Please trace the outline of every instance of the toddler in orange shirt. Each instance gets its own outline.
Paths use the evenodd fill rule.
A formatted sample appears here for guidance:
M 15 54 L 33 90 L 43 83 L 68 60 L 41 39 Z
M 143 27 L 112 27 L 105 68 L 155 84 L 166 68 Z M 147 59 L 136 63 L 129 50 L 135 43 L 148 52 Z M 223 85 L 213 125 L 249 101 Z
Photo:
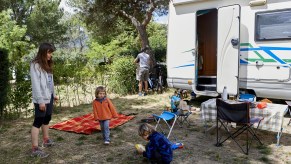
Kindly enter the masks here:
M 92 104 L 93 108 L 94 119 L 100 123 L 101 131 L 103 136 L 104 142 L 106 145 L 110 144 L 110 136 L 109 123 L 112 118 L 117 118 L 118 116 L 118 115 L 115 108 L 110 99 L 106 97 L 106 92 L 105 87 L 101 86 L 98 86 L 95 91 L 95 95 L 96 99 L 94 100 Z

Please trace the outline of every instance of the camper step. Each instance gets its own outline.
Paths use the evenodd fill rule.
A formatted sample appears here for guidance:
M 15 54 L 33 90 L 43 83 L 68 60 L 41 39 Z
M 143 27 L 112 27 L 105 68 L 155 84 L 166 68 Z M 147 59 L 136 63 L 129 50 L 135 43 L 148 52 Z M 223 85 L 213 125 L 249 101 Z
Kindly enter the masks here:
M 204 90 L 211 91 L 216 91 L 216 85 L 197 85 L 196 88 L 196 90 L 201 91 L 206 91 Z
M 198 84 L 216 84 L 216 76 L 198 76 Z
M 198 78 L 216 78 L 216 76 L 198 76 Z
M 197 86 L 211 87 L 216 87 L 216 84 L 198 84 Z

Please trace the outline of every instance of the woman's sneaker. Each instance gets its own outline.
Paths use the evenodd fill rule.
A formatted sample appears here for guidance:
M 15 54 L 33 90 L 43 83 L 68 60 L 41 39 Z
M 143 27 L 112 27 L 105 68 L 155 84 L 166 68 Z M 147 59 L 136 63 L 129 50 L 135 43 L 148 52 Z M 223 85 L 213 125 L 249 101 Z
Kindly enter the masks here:
M 46 153 L 37 147 L 37 149 L 36 147 L 33 151 L 32 149 L 31 157 L 35 157 L 44 158 L 48 157 L 49 155 L 50 154 Z
M 109 145 L 110 143 L 110 141 L 105 141 L 104 143 L 105 145 Z
M 42 143 L 42 147 L 50 147 L 54 145 L 55 143 L 54 144 L 53 140 L 49 139 L 47 141 Z

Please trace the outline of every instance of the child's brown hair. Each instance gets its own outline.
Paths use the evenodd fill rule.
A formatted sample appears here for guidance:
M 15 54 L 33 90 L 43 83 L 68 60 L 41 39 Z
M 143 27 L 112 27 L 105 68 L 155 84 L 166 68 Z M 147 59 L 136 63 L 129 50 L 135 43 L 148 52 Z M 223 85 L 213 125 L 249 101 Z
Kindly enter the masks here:
M 138 132 L 139 136 L 144 136 L 149 135 L 156 131 L 154 127 L 151 125 L 147 123 L 143 123 L 145 124 L 141 124 L 139 127 L 139 128 Z
M 101 86 L 98 86 L 95 91 L 95 97 L 98 98 L 98 94 L 101 92 L 105 92 L 105 96 L 107 94 L 106 91 L 105 87 Z

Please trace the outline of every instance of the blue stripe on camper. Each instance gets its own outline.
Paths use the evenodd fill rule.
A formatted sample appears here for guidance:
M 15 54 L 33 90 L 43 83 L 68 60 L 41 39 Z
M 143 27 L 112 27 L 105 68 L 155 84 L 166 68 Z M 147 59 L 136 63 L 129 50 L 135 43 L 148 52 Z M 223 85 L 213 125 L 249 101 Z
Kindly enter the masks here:
M 261 48 L 263 49 L 274 50 L 291 50 L 291 47 L 266 47 L 262 46 Z
M 277 61 L 282 64 L 290 65 L 291 67 L 291 64 L 289 64 L 285 62 L 273 53 L 270 51 L 279 50 L 291 51 L 291 47 L 267 47 L 261 46 L 263 47 L 255 48 L 241 48 L 240 51 L 263 51 L 269 55 L 270 56 Z M 194 67 L 194 64 L 187 64 L 185 65 L 184 65 L 173 67 L 174 68 L 190 67 Z M 249 62 L 244 60 L 240 59 L 240 64 L 249 64 Z M 184 52 L 182 53 L 188 52 L 194 50 L 192 49 Z M 285 67 L 289 67 L 287 66 L 282 66 Z
M 193 49 L 195 48 L 188 50 L 187 50 L 181 53 L 191 52 L 196 49 Z
M 183 65 L 175 67 L 174 68 L 189 67 L 193 67 L 192 66 L 194 67 L 194 64 L 186 64 L 188 65 Z
M 244 60 L 240 59 L 240 64 L 248 64 L 248 62 Z
M 241 48 L 240 51 L 263 51 L 269 55 L 270 56 L 277 61 L 282 64 L 288 64 L 282 60 L 273 53 L 270 51 L 277 50 L 289 50 L 290 52 L 291 48 L 289 47 L 267 47 L 261 46 L 263 47 L 255 48 Z M 291 64 L 289 64 L 290 65 L 291 67 Z
M 240 51 L 255 51 L 264 50 L 262 51 L 266 50 L 270 50 L 268 51 L 273 50 L 291 50 L 291 47 L 265 47 L 263 46 L 259 48 L 241 48 Z
M 265 52 L 269 55 L 280 63 L 283 64 L 288 64 L 282 60 L 269 50 L 268 49 L 264 49 Z

